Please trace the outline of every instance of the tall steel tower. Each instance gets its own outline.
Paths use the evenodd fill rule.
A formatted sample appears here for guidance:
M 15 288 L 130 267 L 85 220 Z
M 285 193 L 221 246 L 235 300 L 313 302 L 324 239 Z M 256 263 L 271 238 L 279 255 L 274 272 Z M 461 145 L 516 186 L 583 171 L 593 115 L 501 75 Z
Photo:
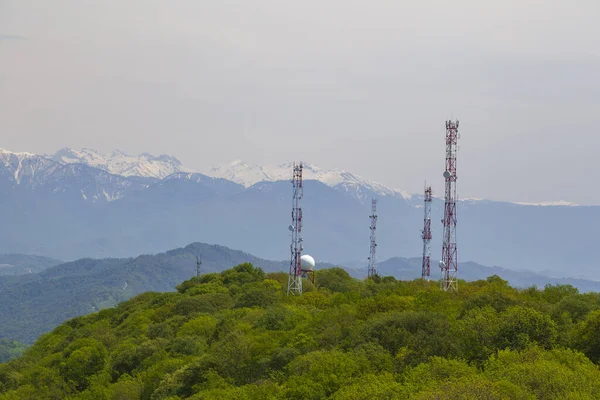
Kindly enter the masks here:
M 442 254 L 442 259 L 439 264 L 442 272 L 441 288 L 446 291 L 451 290 L 458 290 L 457 274 L 458 268 L 457 254 L 456 231 L 457 220 L 456 211 L 457 194 L 456 185 L 457 176 L 456 171 L 458 133 L 459 121 L 446 121 L 446 167 L 443 175 L 445 179 L 445 196 L 444 219 L 442 220 L 444 227 Z
M 291 257 L 288 281 L 288 287 L 287 294 L 302 294 L 302 270 L 301 259 L 303 247 L 302 244 L 303 239 L 301 234 L 302 228 L 302 202 L 303 192 L 302 173 L 303 167 L 302 163 L 297 164 L 293 163 L 293 176 L 292 180 L 293 188 L 292 223 L 289 227 L 292 238 L 292 242 L 290 247 Z
M 368 259 L 368 277 L 372 278 L 378 275 L 377 271 L 376 260 L 376 246 L 377 248 L 376 239 L 376 229 L 377 217 L 376 210 L 377 200 L 372 198 L 372 211 L 370 216 L 371 222 L 370 231 L 371 229 L 370 240 L 370 255 Z
M 199 277 L 200 275 L 200 268 L 202 263 L 199 257 L 200 256 L 196 256 L 196 277 Z
M 430 275 L 430 257 L 431 253 L 430 242 L 432 238 L 431 227 L 431 215 L 432 195 L 432 191 L 431 186 L 426 186 L 425 190 L 424 201 L 424 227 L 422 231 L 423 247 L 422 272 L 422 279 L 429 279 Z

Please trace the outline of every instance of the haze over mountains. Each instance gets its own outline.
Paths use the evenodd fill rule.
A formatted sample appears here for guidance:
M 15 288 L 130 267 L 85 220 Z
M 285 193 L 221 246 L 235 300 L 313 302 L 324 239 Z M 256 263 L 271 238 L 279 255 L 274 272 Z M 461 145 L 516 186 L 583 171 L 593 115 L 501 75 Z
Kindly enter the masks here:
M 290 222 L 291 188 L 289 181 L 290 165 L 257 166 L 238 161 L 211 169 L 203 174 L 182 165 L 176 158 L 164 155 L 156 157 L 147 154 L 132 156 L 117 151 L 107 155 L 91 150 L 62 149 L 50 157 L 0 150 L 0 215 L 4 228 L 0 234 L 0 253 L 36 254 L 66 260 L 88 257 L 125 257 L 172 248 L 197 240 L 237 248 L 267 259 L 287 260 L 289 248 L 287 228 Z M 550 275 L 600 279 L 593 253 L 600 228 L 600 206 L 534 206 L 484 200 L 464 200 L 459 203 L 459 224 L 458 228 L 459 262 L 470 261 L 512 269 L 543 271 Z M 305 249 L 319 261 L 354 262 L 365 260 L 368 252 L 369 198 L 379 197 L 378 254 L 381 260 L 395 256 L 418 257 L 421 250 L 422 198 L 366 180 L 345 170 L 324 170 L 308 164 L 305 170 L 304 227 Z M 442 200 L 436 197 L 433 206 L 433 257 L 440 247 Z

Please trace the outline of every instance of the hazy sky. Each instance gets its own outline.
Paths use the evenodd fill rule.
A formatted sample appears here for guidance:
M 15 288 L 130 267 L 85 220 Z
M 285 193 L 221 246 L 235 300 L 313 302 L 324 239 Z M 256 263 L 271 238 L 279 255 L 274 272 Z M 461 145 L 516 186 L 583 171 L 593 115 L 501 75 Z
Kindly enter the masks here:
M 414 192 L 421 191 L 426 178 L 441 195 L 443 182 L 445 118 L 459 118 L 461 141 L 458 164 L 459 196 L 521 201 L 567 200 L 584 204 L 600 204 L 599 166 L 600 132 L 600 1 L 596 0 L 454 0 L 389 1 L 385 0 L 0 0 L 0 146 L 11 150 L 47 153 L 65 147 L 172 154 L 189 166 L 204 170 L 213 164 L 242 159 L 255 163 L 273 163 L 301 159 L 319 166 L 344 168 L 384 184 Z

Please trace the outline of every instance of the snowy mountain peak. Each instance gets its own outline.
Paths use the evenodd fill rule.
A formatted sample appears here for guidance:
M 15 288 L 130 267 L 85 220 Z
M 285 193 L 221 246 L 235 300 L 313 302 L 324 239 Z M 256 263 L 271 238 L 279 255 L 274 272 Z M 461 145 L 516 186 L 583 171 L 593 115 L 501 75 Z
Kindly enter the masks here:
M 14 187 L 18 186 L 41 193 L 50 192 L 56 195 L 72 195 L 94 203 L 99 202 L 109 202 L 122 198 L 124 194 L 136 190 L 141 190 L 145 188 L 144 184 L 135 182 L 121 176 L 111 174 L 103 170 L 77 162 L 61 163 L 44 156 L 23 152 L 16 152 L 0 149 L 0 180 Z M 60 152 L 66 157 L 71 156 L 64 148 Z
M 0 149 L 0 162 L 5 168 L 0 172 L 11 181 L 20 185 L 23 181 L 30 182 L 41 179 L 46 175 L 53 172 L 61 165 L 38 155 L 26 152 L 12 152 L 4 149 Z
M 28 157 L 37 156 L 37 155 L 32 153 L 26 152 L 14 152 L 1 148 L 0 149 L 0 155 L 4 157 L 4 156 L 13 155 L 19 157 Z
M 374 181 L 370 181 L 343 169 L 324 169 L 308 163 L 303 163 L 303 178 L 307 180 L 317 180 L 331 187 L 348 192 L 352 192 L 354 196 L 364 201 L 368 195 L 364 191 L 365 189 L 372 192 L 377 195 L 384 196 L 391 195 L 405 197 L 405 194 L 399 191 L 391 189 Z M 292 163 L 285 163 L 277 165 L 262 165 L 250 164 L 242 160 L 236 160 L 229 163 L 214 166 L 205 175 L 222 178 L 235 182 L 247 187 L 263 181 L 271 181 L 291 180 Z
M 258 182 L 265 181 L 274 181 L 288 179 L 289 171 L 284 170 L 283 166 L 262 166 L 249 164 L 241 160 L 236 160 L 226 164 L 214 166 L 212 168 L 206 175 L 218 178 L 223 178 L 248 187 Z
M 242 160 L 234 160 L 227 165 L 231 167 L 238 166 L 247 166 L 247 164 Z
M 82 163 L 97 168 L 102 169 L 113 174 L 125 176 L 136 176 L 156 178 L 161 179 L 177 172 L 196 172 L 191 169 L 184 167 L 177 158 L 164 154 L 156 156 L 147 153 L 143 153 L 138 156 L 133 156 L 119 150 L 115 150 L 106 154 L 90 149 L 75 150 L 67 148 L 62 148 L 54 154 L 49 156 L 53 160 L 62 164 L 75 163 Z

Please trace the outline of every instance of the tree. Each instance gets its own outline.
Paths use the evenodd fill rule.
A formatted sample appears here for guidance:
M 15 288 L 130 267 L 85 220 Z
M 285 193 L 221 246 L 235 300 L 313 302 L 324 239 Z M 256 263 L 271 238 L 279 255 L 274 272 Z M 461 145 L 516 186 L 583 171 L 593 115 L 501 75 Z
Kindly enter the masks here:
M 582 352 L 595 363 L 600 364 L 600 335 L 598 334 L 600 331 L 600 309 L 592 312 L 576 327 L 573 335 L 574 337 L 574 347 Z
M 495 340 L 496 348 L 501 349 L 523 350 L 534 342 L 544 348 L 549 349 L 553 348 L 556 343 L 558 334 L 554 323 L 550 317 L 530 308 L 514 306 L 509 308 L 499 316 L 499 325 Z
M 318 288 L 324 288 L 334 292 L 342 292 L 340 293 L 348 292 L 354 289 L 357 283 L 344 269 L 336 267 L 331 269 L 317 270 L 315 274 L 315 282 Z

